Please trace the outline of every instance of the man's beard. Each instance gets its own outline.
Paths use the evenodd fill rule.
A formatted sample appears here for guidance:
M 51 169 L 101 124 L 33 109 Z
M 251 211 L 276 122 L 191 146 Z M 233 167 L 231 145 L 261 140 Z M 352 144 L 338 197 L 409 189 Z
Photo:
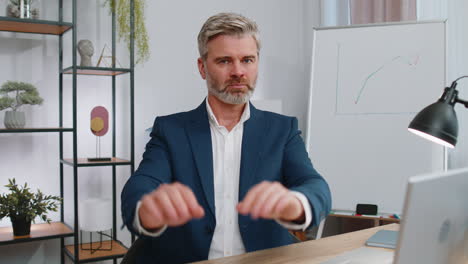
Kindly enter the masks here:
M 256 79 L 252 85 L 248 84 L 246 80 L 238 78 L 236 79 L 230 79 L 228 83 L 223 86 L 225 87 L 220 88 L 221 85 L 219 85 L 212 80 L 208 74 L 207 77 L 207 82 L 208 92 L 216 97 L 223 102 L 229 104 L 234 104 L 234 105 L 247 103 L 250 99 L 255 89 Z M 233 85 L 236 84 L 242 84 L 247 87 L 247 91 L 237 92 L 230 92 L 228 89 L 229 85 Z

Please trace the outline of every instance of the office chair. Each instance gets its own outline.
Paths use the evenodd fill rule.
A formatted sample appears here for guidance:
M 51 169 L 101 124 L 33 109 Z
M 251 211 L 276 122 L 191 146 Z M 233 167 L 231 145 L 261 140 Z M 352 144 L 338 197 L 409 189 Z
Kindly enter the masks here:
M 139 253 L 143 247 L 144 242 L 142 238 L 138 238 L 130 247 L 129 249 L 122 260 L 121 264 L 134 264 L 136 263 L 136 259 Z

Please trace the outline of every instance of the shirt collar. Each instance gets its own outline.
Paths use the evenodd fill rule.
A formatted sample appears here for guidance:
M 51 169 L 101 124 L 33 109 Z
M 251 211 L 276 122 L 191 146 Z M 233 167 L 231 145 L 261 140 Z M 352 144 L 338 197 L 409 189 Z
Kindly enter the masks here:
M 207 96 L 205 100 L 206 102 L 206 106 L 209 118 L 210 123 L 212 123 L 216 125 L 216 126 L 220 126 L 216 117 L 214 114 L 208 101 L 208 97 Z M 244 110 L 241 116 L 239 123 L 243 123 L 249 119 L 250 117 L 250 105 L 249 101 L 248 101 L 245 106 Z

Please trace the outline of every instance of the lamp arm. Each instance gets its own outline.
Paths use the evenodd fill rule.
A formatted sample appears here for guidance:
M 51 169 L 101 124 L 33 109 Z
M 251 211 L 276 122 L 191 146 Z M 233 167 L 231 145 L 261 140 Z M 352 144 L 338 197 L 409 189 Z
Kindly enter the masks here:
M 468 109 L 468 101 L 461 99 L 460 100 L 457 96 L 457 98 L 455 98 L 455 103 L 460 103 L 464 105 L 466 109 L 467 107 Z
M 457 82 L 457 81 L 461 79 L 466 78 L 468 77 L 468 75 L 463 75 L 465 76 L 462 76 L 458 78 L 452 82 L 452 85 Z
M 448 102 L 450 102 L 451 105 L 454 105 L 456 103 L 460 103 L 464 105 L 466 109 L 467 107 L 468 109 L 468 101 L 463 100 L 458 97 L 458 92 L 455 88 L 457 87 L 457 81 L 458 81 L 464 78 L 468 78 L 468 75 L 464 75 L 459 77 L 454 81 L 452 82 L 452 86 L 451 84 L 450 87 L 445 88 L 444 94 L 442 95 L 441 100 Z

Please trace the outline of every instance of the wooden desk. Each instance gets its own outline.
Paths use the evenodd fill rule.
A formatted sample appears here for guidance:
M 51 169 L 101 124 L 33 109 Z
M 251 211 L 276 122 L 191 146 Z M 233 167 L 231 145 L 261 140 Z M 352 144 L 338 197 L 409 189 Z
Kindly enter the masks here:
M 366 240 L 378 230 L 384 229 L 389 230 L 399 230 L 399 224 L 391 224 L 358 231 L 325 238 L 317 240 L 308 241 L 291 245 L 248 253 L 241 255 L 206 261 L 196 262 L 198 264 L 254 264 L 260 263 L 277 264 L 309 264 L 320 263 L 348 251 L 364 246 Z

